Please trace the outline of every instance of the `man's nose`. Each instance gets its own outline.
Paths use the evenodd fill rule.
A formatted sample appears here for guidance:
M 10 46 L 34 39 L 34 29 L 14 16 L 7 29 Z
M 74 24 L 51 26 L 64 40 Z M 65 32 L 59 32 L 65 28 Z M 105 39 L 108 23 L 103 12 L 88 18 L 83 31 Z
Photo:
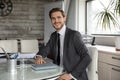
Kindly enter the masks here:
M 56 17 L 55 22 L 58 22 L 58 19 Z

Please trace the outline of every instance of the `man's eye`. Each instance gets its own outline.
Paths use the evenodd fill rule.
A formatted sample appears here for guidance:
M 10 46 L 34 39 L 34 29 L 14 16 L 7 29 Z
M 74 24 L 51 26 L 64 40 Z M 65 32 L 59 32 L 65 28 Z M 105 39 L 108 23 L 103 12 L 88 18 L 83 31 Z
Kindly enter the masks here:
M 56 18 L 51 18 L 53 20 Z
M 60 19 L 62 17 L 56 17 Z

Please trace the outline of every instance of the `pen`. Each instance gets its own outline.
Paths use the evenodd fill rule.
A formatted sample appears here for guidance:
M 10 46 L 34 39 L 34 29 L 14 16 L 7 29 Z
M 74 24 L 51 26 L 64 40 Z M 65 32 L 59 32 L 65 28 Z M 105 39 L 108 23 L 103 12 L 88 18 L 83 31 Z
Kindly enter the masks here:
M 19 58 L 18 57 L 18 55 L 17 52 L 14 58 L 15 59 Z
M 18 53 L 16 53 L 12 55 L 9 57 L 12 59 L 17 59 L 18 57 Z

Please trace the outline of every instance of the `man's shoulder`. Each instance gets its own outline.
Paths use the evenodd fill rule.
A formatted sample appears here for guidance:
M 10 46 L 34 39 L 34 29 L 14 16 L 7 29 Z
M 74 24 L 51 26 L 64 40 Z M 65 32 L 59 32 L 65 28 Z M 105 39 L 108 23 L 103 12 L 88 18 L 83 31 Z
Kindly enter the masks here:
M 55 31 L 51 33 L 51 36 L 55 35 L 57 32 Z
M 74 34 L 72 35 L 76 34 L 80 34 L 80 32 L 69 28 L 67 28 L 67 32 L 70 34 Z

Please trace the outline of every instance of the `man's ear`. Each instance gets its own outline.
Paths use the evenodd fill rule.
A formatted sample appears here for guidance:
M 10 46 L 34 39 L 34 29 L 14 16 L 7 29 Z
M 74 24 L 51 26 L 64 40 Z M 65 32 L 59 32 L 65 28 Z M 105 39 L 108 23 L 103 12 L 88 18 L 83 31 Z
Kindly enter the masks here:
M 64 20 L 66 23 L 66 17 L 65 15 Z

